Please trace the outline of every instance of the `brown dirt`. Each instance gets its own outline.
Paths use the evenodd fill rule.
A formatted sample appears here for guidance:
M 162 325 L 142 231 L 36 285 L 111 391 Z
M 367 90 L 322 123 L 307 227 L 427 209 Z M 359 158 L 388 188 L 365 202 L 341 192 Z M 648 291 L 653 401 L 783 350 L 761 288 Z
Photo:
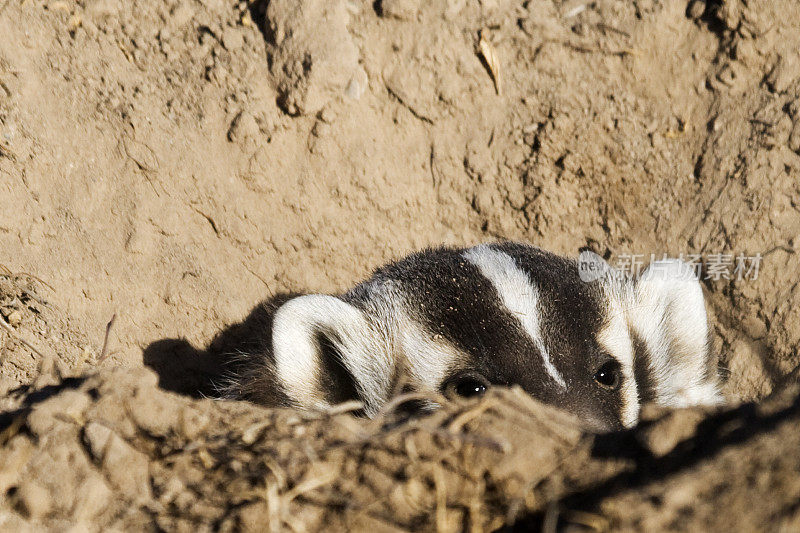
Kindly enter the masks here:
M 582 525 L 596 529 L 798 529 L 798 392 L 792 387 L 763 403 L 800 364 L 800 8 L 793 0 L 659 1 L 352 0 L 196 1 L 0 0 L 0 317 L 12 330 L 0 329 L 0 454 L 0 525 L 7 526 L 180 528 L 245 526 L 440 529 Z M 344 415 L 314 417 L 175 395 L 162 388 L 199 395 L 218 368 L 218 353 L 259 323 L 255 304 L 278 293 L 345 290 L 383 262 L 427 245 L 472 243 L 495 238 L 520 239 L 572 256 L 586 244 L 613 259 L 629 254 L 762 254 L 758 280 L 706 280 L 715 345 L 729 374 L 725 391 L 732 403 L 724 413 L 657 413 L 629 434 L 597 438 L 580 434 L 568 419 L 513 392 L 499 393 L 483 415 L 454 430 L 453 417 L 477 415 L 476 406 L 456 407 L 418 422 L 370 424 Z M 497 56 L 497 85 L 479 49 L 482 36 Z M 116 314 L 106 354 L 102 354 L 106 324 Z

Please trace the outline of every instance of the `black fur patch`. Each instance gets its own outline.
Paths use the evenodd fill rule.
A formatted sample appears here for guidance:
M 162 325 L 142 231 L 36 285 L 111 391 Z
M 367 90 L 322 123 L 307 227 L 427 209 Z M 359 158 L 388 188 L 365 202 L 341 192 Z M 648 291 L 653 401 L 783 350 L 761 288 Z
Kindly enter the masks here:
M 620 427 L 622 401 L 618 393 L 610 393 L 597 385 L 593 378 L 598 367 L 609 358 L 597 343 L 597 335 L 604 319 L 604 301 L 597 282 L 585 283 L 579 278 L 577 263 L 531 246 L 512 243 L 491 244 L 494 250 L 507 254 L 538 289 L 541 333 L 552 362 L 566 381 L 566 390 L 562 389 L 546 371 L 541 354 L 516 317 L 503 304 L 494 284 L 481 274 L 480 270 L 463 256 L 464 249 L 440 248 L 423 251 L 377 270 L 372 279 L 398 282 L 416 320 L 420 320 L 433 335 L 441 335 L 468 356 L 467 367 L 451 368 L 452 373 L 465 370 L 481 373 L 491 384 L 507 385 L 518 384 L 539 400 L 571 410 L 598 428 L 607 429 Z
M 342 361 L 342 356 L 337 349 L 333 337 L 336 333 L 319 331 L 314 335 L 319 351 L 321 366 L 317 379 L 319 389 L 325 393 L 325 399 L 329 404 L 334 405 L 348 401 L 360 399 L 355 378 Z
M 638 394 L 640 403 L 648 403 L 656 400 L 656 382 L 653 376 L 653 372 L 649 364 L 652 357 L 649 353 L 646 344 L 636 332 L 632 330 L 630 333 L 632 341 L 634 353 L 634 373 L 638 388 Z
M 622 398 L 619 391 L 608 391 L 599 386 L 594 380 L 595 373 L 610 357 L 599 344 L 598 335 L 606 319 L 607 307 L 600 285 L 600 281 L 586 282 L 581 280 L 576 262 L 531 246 L 506 241 L 492 246 L 514 258 L 518 267 L 527 273 L 530 280 L 539 288 L 540 330 L 552 361 L 567 383 L 567 392 L 553 400 L 539 398 L 569 410 L 594 425 L 596 429 L 621 429 Z M 534 397 L 538 397 L 537 391 L 528 389 Z

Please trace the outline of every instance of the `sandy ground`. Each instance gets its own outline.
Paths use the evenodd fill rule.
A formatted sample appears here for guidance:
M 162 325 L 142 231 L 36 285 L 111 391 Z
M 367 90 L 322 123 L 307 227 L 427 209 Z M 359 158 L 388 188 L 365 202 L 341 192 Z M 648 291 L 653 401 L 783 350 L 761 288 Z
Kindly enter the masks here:
M 164 417 L 177 416 L 185 403 L 220 427 L 197 432 L 203 443 L 242 429 L 265 412 L 250 406 L 221 407 L 157 390 L 144 365 L 156 371 L 161 388 L 198 396 L 216 369 L 208 344 L 231 335 L 258 302 L 284 292 L 339 291 L 353 285 L 382 263 L 428 245 L 517 238 L 571 256 L 587 245 L 617 263 L 667 255 L 699 256 L 705 268 L 708 305 L 731 404 L 764 399 L 800 364 L 800 7 L 792 0 L 660 1 L 344 0 L 201 1 L 0 0 L 0 315 L 13 331 L 0 330 L 0 405 L 5 411 L 0 445 L 20 460 L 0 472 L 0 521 L 151 527 L 167 517 L 217 527 L 241 505 L 228 498 L 207 514 L 186 512 L 220 483 L 248 470 L 219 458 L 228 477 L 216 478 L 212 466 L 193 472 L 158 461 L 186 443 L 132 428 L 123 415 L 103 418 L 95 404 L 128 405 L 139 386 L 165 401 Z M 708 460 L 665 469 L 663 478 L 628 496 L 643 504 L 603 504 L 597 496 L 575 499 L 607 486 L 599 474 L 579 479 L 530 473 L 520 489 L 479 489 L 461 509 L 479 501 L 474 521 L 450 517 L 435 474 L 419 486 L 437 496 L 395 527 L 486 527 L 556 519 L 545 502 L 561 499 L 596 526 L 681 528 L 692 524 L 724 530 L 729 518 L 714 511 L 774 489 L 786 497 L 754 517 L 777 525 L 795 513 L 799 476 L 779 476 L 798 465 L 770 462 L 797 448 L 797 403 L 790 394 L 778 422 L 759 425 L 736 410 L 730 416 L 765 433 L 700 455 Z M 83 485 L 136 504 L 137 513 L 53 496 Z M 719 476 L 734 461 L 752 462 L 760 439 L 766 439 L 765 475 Z M 48 478 L 51 464 L 79 454 L 86 472 L 59 485 Z M 57 430 L 28 419 L 47 400 L 74 425 Z M 124 493 L 109 471 L 139 462 L 141 492 Z M 291 503 L 313 488 L 295 471 L 274 489 Z M 183 489 L 165 486 L 164 472 L 173 472 L 184 488 L 209 483 L 182 507 L 174 502 Z M 111 466 L 96 442 L 110 442 L 112 429 L 121 462 Z M 758 274 L 734 272 L 738 257 L 760 257 Z M 32 490 L 19 485 L 37 471 L 42 478 Z M 278 430 L 251 442 L 284 442 Z M 239 426 L 216 409 L 242 412 Z M 124 379 L 129 397 L 107 385 Z M 392 451 L 401 463 L 414 455 L 406 449 Z M 675 501 L 651 493 L 676 489 Z M 726 500 L 723 487 L 744 487 Z M 270 506 L 265 519 L 281 525 Z M 570 456 L 559 439 L 551 448 Z M 114 322 L 103 354 L 106 324 Z M 678 475 L 694 476 L 687 490 Z M 726 265 L 730 279 L 712 272 Z M 278 465 L 296 461 L 278 453 Z

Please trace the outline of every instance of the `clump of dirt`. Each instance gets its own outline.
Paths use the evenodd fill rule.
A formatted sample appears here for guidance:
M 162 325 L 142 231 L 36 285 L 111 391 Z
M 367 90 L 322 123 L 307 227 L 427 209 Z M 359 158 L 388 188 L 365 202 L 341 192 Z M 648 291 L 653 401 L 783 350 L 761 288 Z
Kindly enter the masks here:
M 505 526 L 524 528 L 546 524 L 581 525 L 597 529 L 720 530 L 756 527 L 769 523 L 789 531 L 798 525 L 798 455 L 790 452 L 800 445 L 800 397 L 796 385 L 762 404 L 714 413 L 692 410 L 647 413 L 638 428 L 622 434 L 595 436 L 583 434 L 572 416 L 536 402 L 519 389 L 494 391 L 478 404 L 451 405 L 428 417 L 410 421 L 396 420 L 391 414 L 371 421 L 353 418 L 349 413 L 304 414 L 289 410 L 269 410 L 245 403 L 191 399 L 158 389 L 155 373 L 117 370 L 85 378 L 74 378 L 32 394 L 18 411 L 6 413 L 0 442 L 6 459 L 0 469 L 0 491 L 7 495 L 0 507 L 6 528 L 80 525 L 91 528 L 195 530 L 365 530 L 493 530 Z M 730 509 L 747 509 L 744 519 Z
M 746 525 L 797 528 L 797 391 L 783 386 L 800 366 L 800 53 L 800 7 L 791 0 L 633 0 L 332 1 L 100 0 L 21 2 L 0 0 L 0 405 L 3 415 L 0 522 L 16 526 L 229 527 L 264 524 L 355 527 L 452 529 L 577 524 L 592 528 L 724 529 Z M 342 414 L 309 419 L 302 414 L 176 396 L 163 388 L 199 397 L 220 372 L 219 347 L 245 342 L 259 329 L 259 301 L 292 292 L 338 292 L 386 261 L 427 245 L 473 243 L 497 238 L 519 239 L 571 256 L 587 245 L 613 262 L 633 269 L 665 254 L 695 261 L 703 274 L 714 341 L 726 374 L 727 411 L 657 413 L 629 433 L 600 438 L 578 433 L 566 417 L 507 391 L 481 407 L 453 407 L 422 421 L 373 425 Z

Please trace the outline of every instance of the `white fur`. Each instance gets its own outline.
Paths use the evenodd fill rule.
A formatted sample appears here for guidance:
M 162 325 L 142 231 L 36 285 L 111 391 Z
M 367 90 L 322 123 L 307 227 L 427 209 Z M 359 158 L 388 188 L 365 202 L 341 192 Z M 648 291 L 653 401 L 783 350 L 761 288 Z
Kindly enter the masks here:
M 428 332 L 420 325 L 411 320 L 406 319 L 400 333 L 400 345 L 405 358 L 407 371 L 411 380 L 423 390 L 436 391 L 445 379 L 448 369 L 452 367 L 454 362 L 463 357 L 461 353 L 449 342 L 442 337 L 436 338 Z
M 621 421 L 625 427 L 632 427 L 638 421 L 640 406 L 637 384 L 635 380 L 634 367 L 634 351 L 625 316 L 623 304 L 616 290 L 607 291 L 608 303 L 606 321 L 598 335 L 598 342 L 613 357 L 620 363 L 623 375 L 620 393 L 622 401 L 621 414 Z
M 307 295 L 295 298 L 282 305 L 275 314 L 273 328 L 273 347 L 277 375 L 291 399 L 300 406 L 308 408 L 322 408 L 329 407 L 318 387 L 318 379 L 321 366 L 320 351 L 315 338 L 317 331 L 333 333 L 330 337 L 343 357 L 343 363 L 356 381 L 368 415 L 374 414 L 385 400 L 391 385 L 390 381 L 393 362 L 379 332 L 373 327 L 360 310 L 336 297 L 323 295 Z
M 405 378 L 421 390 L 437 391 L 444 380 L 449 369 L 453 367 L 455 362 L 466 357 L 446 339 L 432 333 L 419 321 L 414 318 L 415 313 L 397 285 L 392 281 L 369 282 L 361 288 L 368 293 L 368 307 L 370 314 L 374 315 L 376 321 L 387 326 L 384 330 L 387 337 L 387 345 L 400 366 L 406 373 Z
M 693 405 L 715 405 L 722 401 L 715 376 L 707 376 L 708 328 L 702 289 L 691 268 L 684 262 L 677 260 L 665 260 L 652 263 L 635 283 L 633 300 L 628 310 L 629 325 L 643 341 L 650 356 L 648 362 L 655 384 L 656 403 L 667 406 L 682 407 Z
M 597 341 L 612 357 L 620 363 L 622 371 L 622 380 L 620 391 L 622 403 L 620 416 L 622 424 L 626 427 L 632 427 L 638 420 L 640 409 L 638 386 L 635 379 L 634 364 L 635 353 L 625 313 L 626 306 L 630 300 L 631 290 L 622 272 L 613 268 L 600 256 L 590 251 L 583 251 L 578 258 L 579 274 L 584 282 L 598 281 L 603 292 L 605 304 L 605 320 L 598 333 Z
M 368 416 L 374 416 L 392 393 L 393 380 L 399 371 L 405 372 L 411 383 L 421 390 L 437 390 L 451 368 L 467 357 L 447 339 L 433 335 L 419 319 L 395 281 L 374 280 L 355 288 L 364 311 L 334 296 L 310 295 L 294 298 L 279 308 L 274 317 L 272 337 L 276 374 L 293 403 L 304 408 L 330 407 L 319 387 L 319 373 L 323 367 L 316 333 L 326 334 L 342 357 L 342 362 L 353 377 Z M 686 263 L 676 260 L 654 262 L 635 282 L 625 279 L 606 265 L 596 274 L 606 298 L 606 318 L 597 340 L 621 364 L 623 376 L 621 422 L 628 428 L 638 421 L 640 404 L 634 370 L 636 356 L 646 357 L 655 388 L 655 403 L 678 407 L 701 404 L 718 404 L 721 400 L 716 377 L 707 373 L 707 322 L 701 286 Z M 488 245 L 480 245 L 465 251 L 462 256 L 477 268 L 494 286 L 503 304 L 516 319 L 540 352 L 546 372 L 560 388 L 566 389 L 566 382 L 551 360 L 540 330 L 540 295 L 537 287 L 511 256 Z M 631 331 L 645 344 L 646 354 L 634 354 Z
M 463 257 L 478 268 L 482 274 L 493 284 L 503 304 L 517 319 L 525 331 L 530 337 L 541 354 L 546 371 L 561 388 L 566 388 L 566 384 L 562 376 L 551 360 L 541 334 L 539 320 L 539 296 L 538 289 L 531 281 L 528 275 L 519 268 L 512 257 L 487 245 L 483 244 L 469 249 L 463 253 Z

